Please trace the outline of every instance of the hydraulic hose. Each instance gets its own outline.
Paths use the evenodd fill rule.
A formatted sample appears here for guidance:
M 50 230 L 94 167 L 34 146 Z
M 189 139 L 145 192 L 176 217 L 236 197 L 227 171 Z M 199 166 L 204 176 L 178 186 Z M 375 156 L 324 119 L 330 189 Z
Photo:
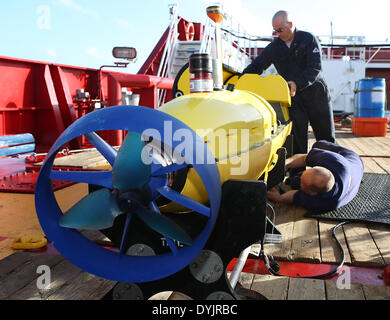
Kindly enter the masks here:
M 289 276 L 293 278 L 320 279 L 329 277 L 338 272 L 343 266 L 345 262 L 345 252 L 343 247 L 336 234 L 337 229 L 340 227 L 349 223 L 352 223 L 349 221 L 345 221 L 335 226 L 332 231 L 334 237 L 337 243 L 340 248 L 342 253 L 342 258 L 343 256 L 341 263 L 333 270 L 327 273 L 318 275 L 310 276 L 305 276 L 301 277 L 297 276 Z M 272 256 L 271 254 L 269 259 L 266 253 L 265 255 L 264 248 L 264 240 L 261 245 L 261 250 L 264 261 L 267 268 L 270 273 L 275 276 L 285 276 L 278 272 L 279 267 L 277 263 Z M 271 264 L 270 262 L 271 259 Z

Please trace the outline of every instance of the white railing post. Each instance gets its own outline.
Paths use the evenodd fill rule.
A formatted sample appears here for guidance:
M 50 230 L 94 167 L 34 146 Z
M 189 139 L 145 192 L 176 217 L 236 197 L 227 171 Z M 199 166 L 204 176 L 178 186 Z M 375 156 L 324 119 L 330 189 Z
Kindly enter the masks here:
M 167 77 L 168 73 L 168 69 L 172 54 L 171 55 L 172 49 L 176 43 L 177 34 L 178 14 L 178 10 L 176 5 L 171 5 L 170 8 L 171 18 L 171 22 L 169 28 L 167 41 L 165 45 L 162 57 L 157 74 L 158 77 Z M 166 91 L 165 89 L 158 89 L 158 108 L 165 101 Z

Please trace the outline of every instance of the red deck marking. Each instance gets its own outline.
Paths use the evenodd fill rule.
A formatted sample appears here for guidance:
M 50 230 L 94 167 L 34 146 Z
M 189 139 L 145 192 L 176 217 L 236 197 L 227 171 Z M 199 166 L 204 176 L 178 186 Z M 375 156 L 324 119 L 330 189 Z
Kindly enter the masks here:
M 30 249 L 16 250 L 19 251 L 32 253 L 39 254 L 60 254 L 54 246 L 53 246 L 49 241 L 46 246 L 41 248 L 35 249 Z
M 337 273 L 330 277 L 321 279 L 324 280 L 332 280 L 337 281 L 341 275 L 344 278 L 350 277 L 351 283 L 358 283 L 370 285 L 385 286 L 384 280 L 379 278 L 383 273 L 384 269 L 380 268 L 371 268 L 351 266 L 344 265 L 342 269 Z M 280 268 L 279 274 L 289 277 L 311 277 L 327 273 L 335 269 L 337 265 L 321 264 L 315 264 L 294 262 L 278 261 Z M 248 259 L 242 271 L 248 273 L 263 275 L 270 275 L 262 259 Z M 234 258 L 228 266 L 227 271 L 232 271 L 238 258 Z
M 34 253 L 54 254 L 60 254 L 54 246 L 49 242 L 48 242 L 46 246 L 42 248 L 39 249 L 25 250 L 26 251 Z

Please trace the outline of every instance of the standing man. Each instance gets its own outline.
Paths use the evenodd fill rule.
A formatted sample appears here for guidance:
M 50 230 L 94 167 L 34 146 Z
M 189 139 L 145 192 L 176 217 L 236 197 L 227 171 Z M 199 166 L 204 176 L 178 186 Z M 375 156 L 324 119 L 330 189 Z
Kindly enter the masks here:
M 242 73 L 261 74 L 273 63 L 278 72 L 287 82 L 289 86 L 292 99 L 292 105 L 290 109 L 290 117 L 293 123 L 292 129 L 292 133 L 294 137 L 293 150 L 293 154 L 306 154 L 308 151 L 308 129 L 309 121 L 313 129 L 316 140 L 326 140 L 330 142 L 335 142 L 335 137 L 332 106 L 331 108 L 329 91 L 321 74 L 321 48 L 315 36 L 308 32 L 296 30 L 295 26 L 289 19 L 288 11 L 278 11 L 274 16 L 272 22 L 274 33 L 279 36 L 264 49 L 261 53 Z

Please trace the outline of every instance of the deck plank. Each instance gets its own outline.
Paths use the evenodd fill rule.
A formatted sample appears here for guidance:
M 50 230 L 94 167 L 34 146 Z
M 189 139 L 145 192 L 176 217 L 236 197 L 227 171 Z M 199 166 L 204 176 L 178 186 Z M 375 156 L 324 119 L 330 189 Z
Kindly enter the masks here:
M 369 146 L 370 153 L 368 154 L 375 156 L 388 156 L 389 154 L 385 152 L 388 147 L 387 143 L 387 139 L 383 137 L 367 137 L 365 142 L 367 146 Z
M 289 278 L 285 277 L 279 277 L 268 275 L 255 275 L 251 288 L 253 290 L 263 295 L 269 300 L 286 300 L 287 298 L 289 282 Z
M 373 239 L 386 265 L 390 265 L 390 226 L 381 225 L 379 226 L 369 225 L 368 228 Z
M 333 264 L 340 263 L 342 259 L 342 254 L 341 250 L 333 236 L 332 230 L 338 223 L 325 221 L 320 221 L 319 224 L 320 239 L 321 255 L 321 262 L 326 263 Z M 351 264 L 351 259 L 348 248 L 346 242 L 344 233 L 342 228 L 339 228 L 336 234 L 340 242 L 343 247 L 345 254 L 345 264 Z
M 275 209 L 275 224 L 280 231 L 282 235 L 282 243 L 278 244 L 266 244 L 265 249 L 268 254 L 271 253 L 277 259 L 286 261 L 287 260 L 293 260 L 296 255 L 296 253 L 291 249 L 293 237 L 294 223 L 294 212 L 295 208 L 294 206 L 278 203 L 274 205 Z
M 34 255 L 33 253 L 17 253 L 10 255 L 0 261 L 0 279 L 2 278 L 24 264 L 33 259 Z
M 338 137 L 337 139 L 337 143 L 341 146 L 351 150 L 355 152 L 360 155 L 366 155 L 366 151 L 363 147 L 358 144 L 352 139 L 351 139 L 350 135 L 344 134 L 343 135 Z
M 390 158 L 380 157 L 378 157 L 373 159 L 375 161 L 379 167 L 383 169 L 384 173 L 389 174 L 390 174 Z M 387 150 L 387 152 L 390 152 L 390 151 L 390 150 Z M 388 156 L 390 156 L 390 153 L 389 154 Z
M 46 289 L 38 289 L 35 282 L 32 282 L 18 291 L 14 294 L 9 297 L 10 300 L 44 300 L 53 294 L 63 286 L 69 281 L 81 273 L 82 271 L 67 260 L 63 260 L 62 262 L 55 266 L 51 271 L 51 277 L 50 288 Z
M 345 233 L 353 265 L 359 266 L 370 267 L 384 267 L 385 263 L 373 239 L 369 230 L 365 224 L 361 223 L 355 223 L 351 224 L 343 225 L 344 233 Z
M 357 138 L 353 136 L 354 137 L 349 139 L 350 143 L 356 146 L 360 149 L 359 155 L 368 156 L 377 155 L 376 152 L 375 148 L 371 145 L 370 144 L 368 139 L 366 138 L 368 137 L 363 137 Z
M 24 252 L 17 252 L 0 261 L 0 268 L 1 272 L 0 281 L 0 300 L 73 300 L 85 299 L 88 300 L 99 300 L 113 288 L 116 282 L 103 279 L 87 273 L 74 265 L 59 254 L 44 254 Z M 39 266 L 45 266 L 49 267 L 50 273 L 50 287 L 46 289 L 38 289 L 38 279 L 42 274 L 37 272 Z
M 325 282 L 326 292 L 326 296 L 327 300 L 365 300 L 365 297 L 362 286 L 361 284 L 353 283 L 350 284 L 350 288 L 338 288 L 337 285 L 337 281 L 327 280 Z
M 54 293 L 48 297 L 48 300 L 86 300 L 93 296 L 95 300 L 96 299 L 100 299 L 103 297 L 97 297 L 90 294 L 96 290 L 100 290 L 101 287 L 110 287 L 110 283 L 113 288 L 116 283 L 112 281 L 104 279 L 88 273 L 83 272 L 62 286 Z
M 60 157 L 55 159 L 54 162 L 54 166 L 76 167 L 82 167 L 92 159 L 95 159 L 101 157 L 102 161 L 105 158 L 96 150 L 89 150 L 91 151 L 86 151 L 72 154 L 65 157 Z
M 250 289 L 252 285 L 254 278 L 255 275 L 250 273 L 241 272 L 240 276 L 238 281 L 242 286 L 243 287 L 247 289 Z
M 100 285 L 97 288 L 97 289 L 89 293 L 90 294 L 85 297 L 85 300 L 101 300 L 110 290 L 114 288 L 117 283 L 117 282 L 112 281 L 105 279 L 99 278 Z
M 326 300 L 325 287 L 324 281 L 320 280 L 308 279 L 290 278 L 289 281 L 288 295 L 287 300 Z
M 33 282 L 41 275 L 37 273 L 38 266 L 45 265 L 51 268 L 65 259 L 62 256 L 53 254 L 36 254 L 32 259 L 21 265 L 15 269 L 10 273 L 0 279 L 0 300 L 4 300 L 24 287 Z M 21 252 L 15 254 L 25 254 Z
M 366 300 L 390 300 L 390 287 L 388 286 L 378 286 L 368 285 L 364 285 L 362 286 L 365 296 Z
M 95 149 L 90 149 L 92 150 L 88 150 L 81 152 L 72 154 L 65 157 L 60 157 L 56 158 L 54 162 L 54 166 L 69 167 L 74 167 L 86 169 L 93 169 L 99 167 L 99 169 L 105 168 L 110 169 L 111 167 L 108 162 L 103 156 L 100 152 Z
M 386 171 L 372 158 L 362 158 L 362 159 L 364 166 L 364 172 L 367 173 L 373 173 L 386 174 Z
M 295 261 L 305 262 L 320 263 L 321 259 L 319 236 L 318 229 L 318 220 L 314 219 L 304 218 L 303 216 L 307 211 L 307 210 L 296 206 L 294 214 L 294 225 L 292 247 L 292 251 L 296 252 Z

